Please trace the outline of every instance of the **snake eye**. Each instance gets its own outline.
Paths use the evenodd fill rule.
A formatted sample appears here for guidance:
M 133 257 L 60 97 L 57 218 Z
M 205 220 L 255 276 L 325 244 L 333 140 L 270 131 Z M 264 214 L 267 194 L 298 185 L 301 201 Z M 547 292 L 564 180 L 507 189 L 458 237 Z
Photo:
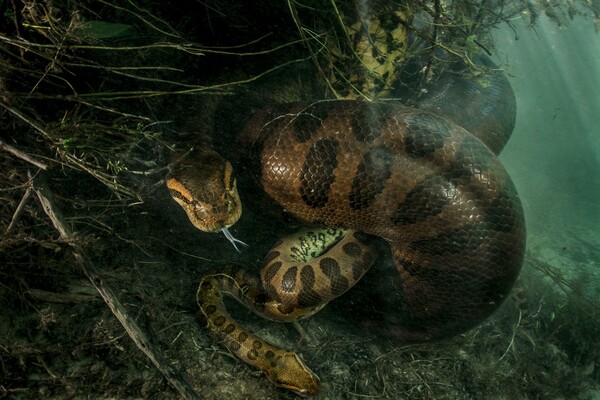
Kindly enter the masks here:
M 236 180 L 234 177 L 231 181 L 230 186 L 227 188 L 227 192 L 232 192 L 236 190 Z
M 236 184 L 236 180 L 235 173 L 232 166 L 229 162 L 226 162 L 225 167 L 225 169 L 223 179 L 224 186 L 228 192 L 229 191 L 235 190 Z

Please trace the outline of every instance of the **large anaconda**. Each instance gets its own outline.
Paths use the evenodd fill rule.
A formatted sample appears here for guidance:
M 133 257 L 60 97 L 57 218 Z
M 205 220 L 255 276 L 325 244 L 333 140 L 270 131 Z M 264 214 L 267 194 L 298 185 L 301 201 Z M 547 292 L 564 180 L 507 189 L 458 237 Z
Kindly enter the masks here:
M 472 133 L 455 123 L 435 101 L 424 102 L 423 109 L 407 107 L 394 102 L 334 101 L 316 101 L 308 103 L 281 104 L 265 108 L 253 115 L 242 131 L 240 148 L 245 150 L 238 168 L 248 169 L 267 196 L 288 213 L 307 223 L 349 230 L 331 229 L 325 232 L 304 231 L 291 241 L 283 240 L 266 257 L 260 278 L 246 272 L 229 269 L 208 273 L 201 278 L 197 296 L 202 318 L 231 351 L 246 362 L 262 369 L 273 383 L 301 394 L 315 394 L 320 386 L 318 380 L 295 353 L 274 347 L 240 327 L 228 314 L 223 303 L 223 295 L 231 295 L 266 319 L 288 321 L 308 317 L 352 287 L 366 272 L 374 261 L 374 254 L 368 243 L 368 235 L 380 237 L 389 243 L 396 272 L 385 271 L 388 292 L 376 294 L 389 300 L 395 307 L 386 307 L 385 315 L 361 316 L 365 327 L 399 340 L 425 340 L 449 336 L 473 327 L 492 313 L 501 303 L 516 279 L 522 262 L 525 243 L 525 230 L 521 204 L 510 177 L 488 145 L 499 151 L 505 143 L 497 138 L 508 138 L 513 125 L 500 122 L 485 125 L 501 128 L 472 129 Z M 231 166 L 211 151 L 198 155 L 200 165 L 219 163 L 215 173 L 201 174 L 194 168 L 181 168 L 167 181 L 173 196 L 184 208 L 195 225 L 201 227 L 210 215 L 214 217 L 207 231 L 217 231 L 234 223 L 237 218 L 227 219 L 229 214 L 241 212 Z M 501 109 L 479 111 L 493 118 L 514 120 L 514 110 L 502 98 Z M 204 184 L 197 183 L 199 175 L 211 178 L 211 185 L 222 188 L 209 198 L 196 194 Z

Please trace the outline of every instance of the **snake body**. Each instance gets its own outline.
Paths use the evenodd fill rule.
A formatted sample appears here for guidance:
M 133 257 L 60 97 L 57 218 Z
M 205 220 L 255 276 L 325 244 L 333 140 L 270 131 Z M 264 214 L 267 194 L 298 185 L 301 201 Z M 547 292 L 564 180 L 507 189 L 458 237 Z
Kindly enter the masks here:
M 398 340 L 429 340 L 453 335 L 477 325 L 500 305 L 519 274 L 525 248 L 525 225 L 520 201 L 513 183 L 496 156 L 508 138 L 514 122 L 514 97 L 504 77 L 493 77 L 483 91 L 501 93 L 491 108 L 485 103 L 476 114 L 485 121 L 468 123 L 471 132 L 456 123 L 460 114 L 432 95 L 413 108 L 393 102 L 372 102 L 344 100 L 281 104 L 263 108 L 252 116 L 241 133 L 240 148 L 245 149 L 236 168 L 250 175 L 273 203 L 306 224 L 331 227 L 328 233 L 307 230 L 281 242 L 266 255 L 260 278 L 243 270 L 223 269 L 203 275 L 196 295 L 201 317 L 213 333 L 239 358 L 262 369 L 273 383 L 303 395 L 316 394 L 320 381 L 296 354 L 270 345 L 238 325 L 227 313 L 222 296 L 232 296 L 264 318 L 287 321 L 308 317 L 357 283 L 376 259 L 368 238 L 374 235 L 389 244 L 394 270 L 376 271 L 387 286 L 373 297 L 386 300 L 386 307 L 377 307 L 361 321 L 366 328 Z M 195 168 L 182 166 L 167 182 L 173 196 L 183 206 L 191 220 L 199 227 L 198 215 L 204 217 L 205 203 L 195 200 Z M 210 152 L 194 162 L 206 166 L 221 163 L 213 179 L 226 184 L 211 198 L 224 199 L 231 210 L 239 206 L 232 169 Z M 448 97 L 465 89 L 461 80 L 449 80 L 441 90 Z M 212 231 L 234 223 L 236 218 L 212 224 Z
M 242 133 L 253 160 L 259 160 L 260 170 L 257 181 L 267 194 L 285 210 L 308 224 L 343 227 L 385 239 L 389 243 L 396 270 L 397 286 L 402 294 L 404 306 L 396 311 L 399 325 L 388 331 L 389 335 L 402 340 L 424 340 L 448 336 L 472 327 L 496 309 L 512 285 L 519 271 L 524 249 L 524 225 L 519 198 L 507 173 L 491 150 L 463 128 L 435 114 L 392 103 L 368 103 L 357 101 L 322 101 L 310 104 L 295 104 L 265 109 L 255 115 Z M 263 275 L 265 285 L 275 285 L 281 281 Z

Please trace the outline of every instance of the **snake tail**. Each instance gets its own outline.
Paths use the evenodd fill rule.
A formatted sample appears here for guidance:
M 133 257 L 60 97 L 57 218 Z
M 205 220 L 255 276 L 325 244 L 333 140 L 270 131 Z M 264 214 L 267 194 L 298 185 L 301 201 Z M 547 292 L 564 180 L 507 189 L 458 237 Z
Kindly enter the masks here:
M 239 325 L 228 313 L 224 303 L 224 296 L 232 297 L 256 314 L 268 319 L 279 321 L 294 321 L 313 315 L 331 300 L 341 295 L 353 286 L 371 266 L 376 258 L 367 236 L 351 231 L 328 228 L 324 229 L 303 229 L 281 240 L 266 256 L 260 278 L 243 270 L 235 270 L 229 267 L 202 275 L 197 293 L 197 300 L 201 318 L 215 337 L 219 340 L 235 355 L 243 361 L 262 370 L 270 381 L 277 386 L 304 396 L 317 394 L 320 386 L 318 377 L 305 365 L 296 353 L 274 346 Z
M 276 347 L 243 328 L 230 316 L 225 307 L 223 299 L 226 294 L 246 305 L 252 305 L 257 303 L 247 298 L 261 295 L 257 290 L 257 278 L 241 270 L 235 271 L 226 269 L 221 271 L 204 275 L 201 279 L 197 294 L 197 300 L 200 311 L 200 318 L 206 322 L 208 328 L 216 338 L 224 344 L 230 352 L 246 363 L 262 370 L 273 384 L 279 387 L 291 390 L 300 395 L 314 395 L 318 393 L 320 386 L 319 379 L 302 361 L 296 353 Z

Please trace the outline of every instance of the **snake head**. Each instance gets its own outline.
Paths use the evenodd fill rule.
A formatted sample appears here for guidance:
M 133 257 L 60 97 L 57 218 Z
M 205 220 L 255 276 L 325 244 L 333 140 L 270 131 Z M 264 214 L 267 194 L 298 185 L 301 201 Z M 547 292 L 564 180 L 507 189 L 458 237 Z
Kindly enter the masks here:
M 320 387 L 320 380 L 300 359 L 295 353 L 286 351 L 278 360 L 271 364 L 269 368 L 263 369 L 266 374 L 268 379 L 274 384 L 279 387 L 290 390 L 301 396 L 312 396 L 318 394 Z
M 236 182 L 231 164 L 212 152 L 207 155 L 203 154 L 181 165 L 171 174 L 166 183 L 173 199 L 183 208 L 192 224 L 197 228 L 205 232 L 217 232 L 234 224 L 241 216 L 242 208 L 236 185 Z

